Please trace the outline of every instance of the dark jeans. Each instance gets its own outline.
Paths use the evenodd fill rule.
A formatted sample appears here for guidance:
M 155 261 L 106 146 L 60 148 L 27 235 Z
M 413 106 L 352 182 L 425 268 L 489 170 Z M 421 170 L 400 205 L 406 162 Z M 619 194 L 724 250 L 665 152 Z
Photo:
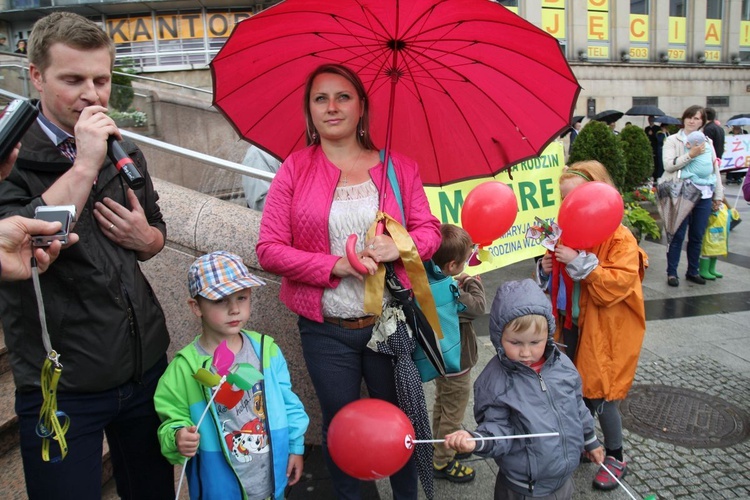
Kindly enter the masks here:
M 688 265 L 686 274 L 694 276 L 699 274 L 699 264 L 703 238 L 708 224 L 708 220 L 712 210 L 712 198 L 700 199 L 675 233 L 673 238 L 669 245 L 667 253 L 667 275 L 678 277 L 677 270 L 682 250 L 682 246 L 686 232 L 688 236 L 687 253 Z
M 323 449 L 326 462 L 338 499 L 347 500 L 361 498 L 360 481 L 344 473 L 332 460 L 327 450 L 327 433 L 330 422 L 338 411 L 347 404 L 360 398 L 361 384 L 363 377 L 370 396 L 397 404 L 393 364 L 390 356 L 375 352 L 366 346 L 371 336 L 372 326 L 355 330 L 344 329 L 329 323 L 319 323 L 300 317 L 298 321 L 304 358 L 322 410 L 323 426 Z M 405 466 L 390 478 L 394 499 L 417 499 L 418 479 L 416 466 L 413 456 Z
M 157 364 L 146 372 L 142 384 L 130 382 L 110 390 L 93 393 L 58 392 L 58 410 L 66 413 L 70 419 L 70 427 L 65 436 L 70 451 L 64 460 L 52 463 L 42 461 L 41 454 L 42 441 L 35 432 L 42 401 L 41 392 L 17 392 L 15 408 L 19 418 L 21 449 L 29 499 L 69 499 L 84 500 L 101 498 L 102 453 L 103 437 L 106 432 L 119 497 L 126 499 L 171 499 L 175 496 L 173 467 L 161 455 L 157 432 L 160 422 L 153 405 L 153 397 L 156 386 L 167 365 L 166 355 Z M 51 457 L 59 457 L 59 447 L 52 441 L 50 452 Z

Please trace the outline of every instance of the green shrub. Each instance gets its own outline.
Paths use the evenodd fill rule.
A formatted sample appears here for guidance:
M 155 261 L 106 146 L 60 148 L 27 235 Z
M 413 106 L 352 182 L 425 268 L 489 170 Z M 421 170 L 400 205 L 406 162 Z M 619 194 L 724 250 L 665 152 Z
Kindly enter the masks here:
M 653 153 L 649 139 L 644 130 L 639 127 L 633 125 L 624 127 L 618 136 L 624 155 L 626 167 L 623 183 L 617 187 L 623 192 L 629 192 L 642 185 L 652 176 L 654 167 Z
M 109 101 L 109 107 L 115 110 L 124 112 L 130 108 L 134 98 L 134 91 L 132 85 L 132 78 L 126 74 L 120 73 L 134 73 L 135 71 L 131 68 L 115 68 L 115 73 L 112 74 L 112 88 Z
M 597 160 L 605 166 L 613 181 L 618 188 L 623 184 L 625 173 L 625 160 L 620 141 L 605 123 L 591 120 L 582 128 L 572 146 L 568 160 L 569 164 L 579 161 L 592 160 Z

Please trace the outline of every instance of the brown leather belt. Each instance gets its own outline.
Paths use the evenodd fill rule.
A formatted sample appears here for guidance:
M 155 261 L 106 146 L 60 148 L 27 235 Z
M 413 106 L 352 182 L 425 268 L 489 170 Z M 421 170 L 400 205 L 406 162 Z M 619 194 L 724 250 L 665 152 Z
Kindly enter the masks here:
M 347 319 L 347 318 L 328 317 L 324 317 L 324 321 L 338 326 L 345 329 L 361 329 L 372 325 L 377 321 L 377 316 L 371 315 L 358 318 Z

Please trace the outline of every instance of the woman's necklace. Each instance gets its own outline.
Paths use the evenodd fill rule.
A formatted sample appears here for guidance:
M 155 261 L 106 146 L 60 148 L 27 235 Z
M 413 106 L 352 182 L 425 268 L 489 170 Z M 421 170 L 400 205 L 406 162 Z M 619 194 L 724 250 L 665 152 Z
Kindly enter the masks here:
M 341 181 L 341 185 L 343 186 L 347 186 L 348 182 L 348 175 L 353 172 L 361 156 L 363 150 L 364 149 L 360 148 L 357 157 L 352 165 L 348 170 L 347 172 L 343 172 L 343 168 L 342 170 L 343 174 L 343 177 Z

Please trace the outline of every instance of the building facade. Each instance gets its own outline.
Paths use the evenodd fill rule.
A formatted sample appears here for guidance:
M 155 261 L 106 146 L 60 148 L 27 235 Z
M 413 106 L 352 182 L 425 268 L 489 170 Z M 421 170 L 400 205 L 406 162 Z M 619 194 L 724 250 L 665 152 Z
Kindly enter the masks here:
M 636 104 L 655 104 L 668 114 L 678 115 L 690 104 L 711 105 L 723 116 L 750 111 L 750 0 L 505 0 L 500 3 L 557 38 L 583 88 L 575 113 L 590 116 L 604 109 L 627 109 Z M 17 40 L 27 38 L 35 20 L 54 9 L 72 10 L 95 20 L 112 36 L 117 48 L 118 65 L 130 66 L 143 73 L 170 73 L 169 79 L 194 82 L 202 79 L 179 72 L 204 72 L 237 23 L 276 3 L 272 1 L 239 3 L 234 0 L 160 0 L 132 3 L 116 1 L 58 0 L 0 0 L 0 33 L 5 33 L 12 48 Z M 211 79 L 204 75 L 204 83 Z

